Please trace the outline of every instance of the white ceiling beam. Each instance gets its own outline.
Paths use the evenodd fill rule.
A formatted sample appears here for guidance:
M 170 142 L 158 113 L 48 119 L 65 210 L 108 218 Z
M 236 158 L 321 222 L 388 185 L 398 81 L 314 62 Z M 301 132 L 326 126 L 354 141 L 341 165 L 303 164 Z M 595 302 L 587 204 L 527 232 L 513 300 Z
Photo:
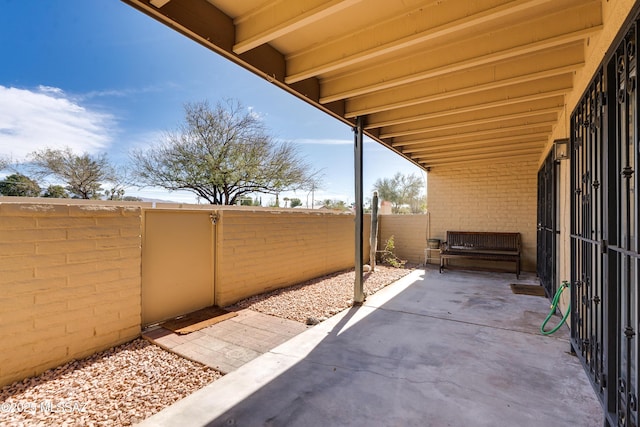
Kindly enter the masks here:
M 233 47 L 234 53 L 241 54 L 284 35 L 290 33 L 345 9 L 361 1 L 362 0 L 307 0 L 303 1 L 295 0 L 282 0 L 275 2 L 267 2 L 261 7 L 233 20 L 236 30 L 236 42 Z

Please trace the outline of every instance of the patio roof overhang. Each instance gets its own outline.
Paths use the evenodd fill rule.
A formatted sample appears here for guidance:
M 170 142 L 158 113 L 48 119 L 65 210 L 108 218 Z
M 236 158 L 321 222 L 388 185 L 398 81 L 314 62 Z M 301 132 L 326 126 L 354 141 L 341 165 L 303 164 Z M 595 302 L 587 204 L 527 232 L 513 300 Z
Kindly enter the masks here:
M 485 0 L 473 2 L 454 0 L 122 0 L 127 3 L 351 126 L 360 118 L 366 135 L 424 169 L 477 162 L 508 160 L 539 160 L 546 150 L 565 105 L 565 96 L 573 90 L 574 72 L 585 64 L 585 44 L 603 28 L 601 0 Z

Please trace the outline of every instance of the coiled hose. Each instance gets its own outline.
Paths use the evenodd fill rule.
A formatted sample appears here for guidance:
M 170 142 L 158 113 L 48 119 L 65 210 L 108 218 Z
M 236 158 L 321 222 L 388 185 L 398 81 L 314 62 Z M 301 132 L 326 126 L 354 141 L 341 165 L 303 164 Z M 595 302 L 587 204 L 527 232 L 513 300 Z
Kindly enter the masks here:
M 544 335 L 550 335 L 554 333 L 564 324 L 570 313 L 571 309 L 571 305 L 569 304 L 563 317 L 561 322 L 549 331 L 545 331 L 545 327 L 547 323 L 551 318 L 556 310 L 560 299 L 560 297 L 565 288 L 569 288 L 569 281 L 563 281 L 560 287 L 556 293 L 552 301 L 551 310 L 540 327 L 540 332 Z

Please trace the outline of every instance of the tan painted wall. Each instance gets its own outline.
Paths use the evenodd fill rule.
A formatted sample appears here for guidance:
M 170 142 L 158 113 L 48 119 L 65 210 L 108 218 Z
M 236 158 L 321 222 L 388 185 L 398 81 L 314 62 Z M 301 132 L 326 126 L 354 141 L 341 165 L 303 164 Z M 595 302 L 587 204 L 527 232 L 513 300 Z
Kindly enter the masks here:
M 379 250 L 383 249 L 386 242 L 392 235 L 394 239 L 396 255 L 400 259 L 415 263 L 423 264 L 424 260 L 424 251 L 427 245 L 427 237 L 428 215 L 379 215 L 379 233 L 378 246 Z
M 97 206 L 88 204 L 58 205 L 39 203 L 6 203 L 0 200 L 0 326 L 0 386 L 41 372 L 75 358 L 81 358 L 134 338 L 140 334 L 140 257 L 141 235 L 140 223 L 141 209 L 137 207 Z
M 354 245 L 354 216 L 327 212 L 280 210 L 182 205 L 171 205 L 171 209 L 154 209 L 148 204 L 119 206 L 115 203 L 58 200 L 42 203 L 42 199 L 0 198 L 0 368 L 0 386 L 37 374 L 75 358 L 81 358 L 139 336 L 142 322 L 142 270 L 157 270 L 175 278 L 181 260 L 171 257 L 171 250 L 179 250 L 189 244 L 180 232 L 168 233 L 162 222 L 152 232 L 163 233 L 160 240 L 169 257 L 156 257 L 142 266 L 141 236 L 143 211 L 159 217 L 169 216 L 181 223 L 188 222 L 190 235 L 199 233 L 198 227 L 203 228 L 204 241 L 209 240 L 219 251 L 219 256 L 212 255 L 215 264 L 199 270 L 193 280 L 207 282 L 214 275 L 216 305 L 222 306 L 261 292 L 290 285 L 329 273 L 353 267 Z M 365 215 L 364 258 L 368 258 L 370 217 Z M 196 305 L 211 305 L 211 294 L 205 292 Z M 158 248 L 157 236 L 144 235 L 146 244 Z M 218 225 L 212 226 L 208 214 L 219 212 Z
M 431 238 L 446 239 L 446 231 L 478 231 L 517 232 L 521 233 L 523 249 L 522 260 L 522 269 L 526 271 L 535 271 L 536 261 L 536 215 L 537 193 L 537 162 L 515 162 L 513 163 L 491 163 L 461 167 L 451 167 L 433 168 L 428 174 L 428 205 L 431 221 Z
M 345 214 L 319 213 L 314 211 L 266 210 L 245 211 L 233 210 L 221 210 L 217 228 L 215 295 L 216 305 L 225 306 L 252 295 L 294 284 L 332 272 L 354 267 L 354 216 Z M 365 216 L 364 227 L 365 240 L 364 257 L 368 260 L 370 216 Z

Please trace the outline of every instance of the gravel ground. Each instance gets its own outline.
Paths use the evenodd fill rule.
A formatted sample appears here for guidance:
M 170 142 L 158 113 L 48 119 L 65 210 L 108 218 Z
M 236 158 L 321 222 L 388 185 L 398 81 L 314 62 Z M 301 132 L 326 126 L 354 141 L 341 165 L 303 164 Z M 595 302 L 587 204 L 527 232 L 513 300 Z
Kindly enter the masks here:
M 353 302 L 353 292 L 355 276 L 355 272 L 351 270 L 332 274 L 289 287 L 276 290 L 240 301 L 229 308 L 246 308 L 278 317 L 285 318 L 309 324 L 315 324 L 351 306 Z M 371 295 L 381 289 L 413 271 L 407 268 L 396 268 L 382 265 L 378 265 L 375 272 L 364 273 L 364 290 L 367 295 Z
M 73 361 L 34 377 L 0 388 L 0 426 L 128 426 L 144 419 L 221 377 L 219 372 L 166 351 L 142 339 L 141 338 L 78 361 Z M 317 323 L 352 305 L 354 274 L 352 270 L 333 274 L 243 300 L 231 307 L 247 308 L 268 314 L 307 323 Z M 411 269 L 401 269 L 377 265 L 375 273 L 365 273 L 364 286 L 365 293 L 370 295 L 411 272 Z
M 144 419 L 221 377 L 219 372 L 168 352 L 142 339 L 138 339 L 79 361 L 73 361 L 35 377 L 0 388 L 0 426 L 127 426 Z

